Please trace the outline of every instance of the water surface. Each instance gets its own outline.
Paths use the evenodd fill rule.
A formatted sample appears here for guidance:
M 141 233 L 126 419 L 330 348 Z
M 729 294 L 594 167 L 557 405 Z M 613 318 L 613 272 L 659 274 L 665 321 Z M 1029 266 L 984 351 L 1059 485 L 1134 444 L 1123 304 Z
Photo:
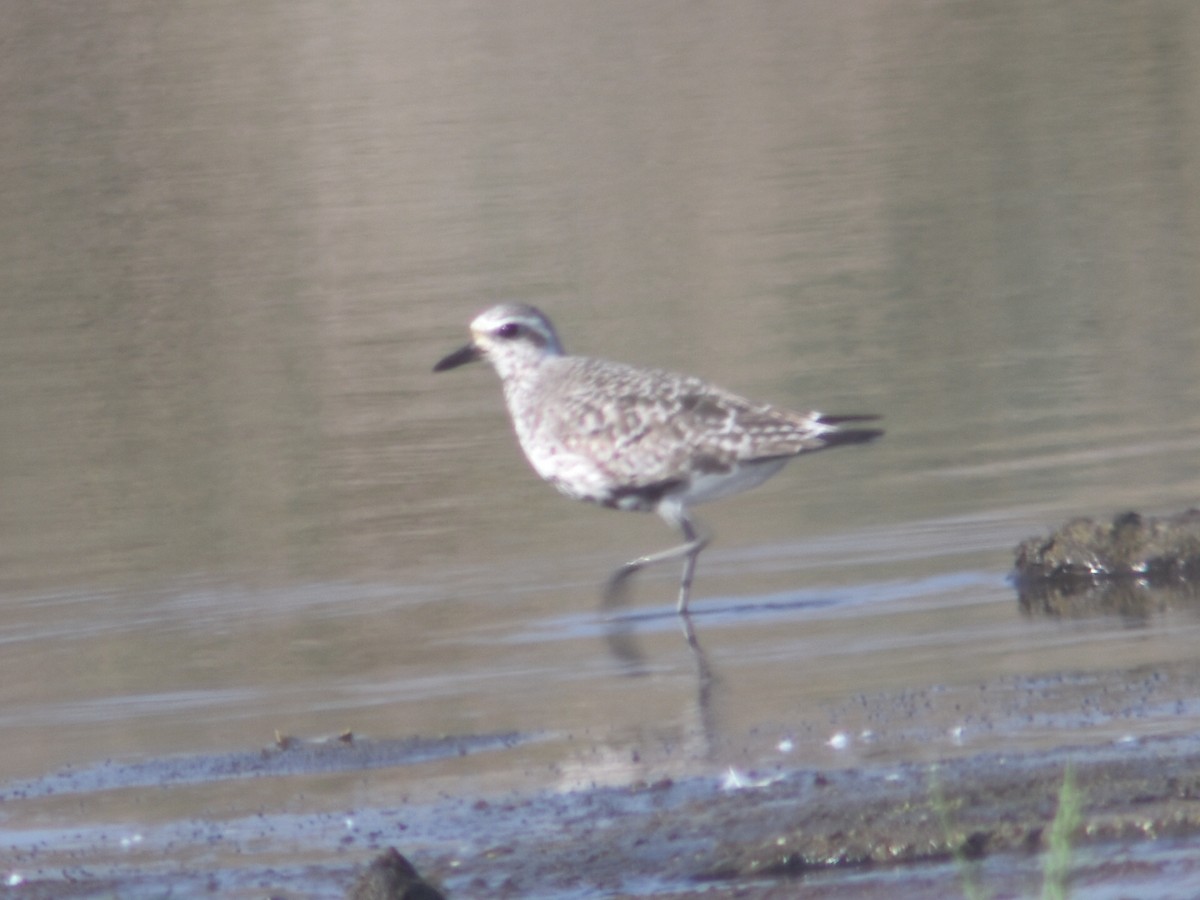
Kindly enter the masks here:
M 333 806 L 470 784 L 482 789 L 605 783 L 777 761 L 783 740 L 806 766 L 1115 739 L 1130 732 L 1195 731 L 1193 705 L 1133 720 L 1101 715 L 980 727 L 948 707 L 912 734 L 855 719 L 854 698 L 884 691 L 970 691 L 998 679 L 1192 664 L 1200 618 L 1185 608 L 1137 622 L 1024 617 L 1006 576 L 1015 542 L 1073 515 L 1178 511 L 1200 498 L 1200 202 L 1197 192 L 1197 13 L 1190 3 L 663 5 L 452 4 L 420 9 L 367 2 L 333 16 L 319 4 L 155 7 L 115 0 L 79 11 L 36 5 L 12 12 L 4 72 L 0 340 L 0 721 L 6 737 L 0 780 L 104 760 L 259 747 L 285 735 L 537 735 L 503 752 L 361 777 L 359 794 L 329 793 Z M 699 511 L 718 539 L 701 557 L 693 603 L 702 659 L 689 649 L 672 614 L 675 569 L 639 575 L 621 623 L 600 616 L 598 588 L 615 564 L 676 539 L 658 520 L 572 504 L 536 479 L 518 453 L 493 375 L 482 367 L 434 376 L 431 364 L 465 339 L 468 318 L 498 298 L 542 305 L 572 351 L 689 371 L 780 406 L 884 414 L 888 435 L 877 444 L 797 461 L 762 489 Z M 222 796 L 212 813 L 280 803 L 295 787 L 247 782 Z M 144 797 L 128 791 L 95 813 L 135 817 Z

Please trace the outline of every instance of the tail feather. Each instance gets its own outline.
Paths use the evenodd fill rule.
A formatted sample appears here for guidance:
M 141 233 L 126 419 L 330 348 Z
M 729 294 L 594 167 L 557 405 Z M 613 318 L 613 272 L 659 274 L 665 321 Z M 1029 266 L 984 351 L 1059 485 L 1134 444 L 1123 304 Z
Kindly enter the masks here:
M 885 433 L 883 429 L 848 429 L 831 432 L 823 435 L 822 438 L 827 446 L 864 443 L 871 441 L 880 437 Z
M 885 433 L 883 429 L 865 428 L 852 428 L 848 429 L 838 428 L 837 430 L 821 435 L 827 446 L 864 443 L 877 439 Z M 880 416 L 873 414 L 861 414 L 839 415 L 820 414 L 818 420 L 821 424 L 839 426 L 845 423 L 871 421 L 879 420 Z
M 821 424 L 838 425 L 849 422 L 870 421 L 876 421 L 882 417 L 877 414 L 860 414 L 834 415 L 818 413 L 816 418 Z

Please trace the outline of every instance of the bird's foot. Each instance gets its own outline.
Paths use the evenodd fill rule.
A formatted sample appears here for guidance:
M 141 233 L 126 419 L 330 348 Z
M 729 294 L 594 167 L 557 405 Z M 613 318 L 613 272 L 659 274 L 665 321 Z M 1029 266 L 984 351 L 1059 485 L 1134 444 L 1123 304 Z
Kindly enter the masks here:
M 605 609 L 611 609 L 624 604 L 626 597 L 629 578 L 642 567 L 638 560 L 621 565 L 615 570 L 605 584 L 603 591 L 603 605 Z

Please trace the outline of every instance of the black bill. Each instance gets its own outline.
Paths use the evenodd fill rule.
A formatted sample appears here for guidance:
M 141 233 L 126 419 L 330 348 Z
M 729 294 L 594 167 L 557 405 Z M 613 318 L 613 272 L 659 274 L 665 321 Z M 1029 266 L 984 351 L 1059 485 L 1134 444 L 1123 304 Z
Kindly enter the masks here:
M 469 343 L 440 360 L 433 368 L 433 372 L 440 372 L 455 368 L 477 360 L 481 358 L 481 353 L 474 343 Z

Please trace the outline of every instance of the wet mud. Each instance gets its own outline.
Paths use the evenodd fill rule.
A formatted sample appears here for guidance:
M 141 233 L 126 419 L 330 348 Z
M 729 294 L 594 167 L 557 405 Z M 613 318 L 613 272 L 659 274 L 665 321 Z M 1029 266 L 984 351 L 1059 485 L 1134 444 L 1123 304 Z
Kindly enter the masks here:
M 360 804 L 344 811 L 260 812 L 235 818 L 183 816 L 143 830 L 73 821 L 70 810 L 110 791 L 195 790 L 244 779 L 294 779 L 321 773 L 351 773 L 440 754 L 504 752 L 536 738 L 507 735 L 425 741 L 377 742 L 345 736 L 316 744 L 289 738 L 250 754 L 202 755 L 126 765 L 115 762 L 0 786 L 7 897 L 396 897 L 407 896 L 486 897 L 883 897 L 962 896 L 976 883 L 986 896 L 1038 894 L 1046 877 L 1045 852 L 1065 784 L 1072 785 L 1080 816 L 1068 832 L 1070 886 L 1127 884 L 1131 895 L 1200 874 L 1200 738 L 1178 734 L 1072 741 L 1073 711 L 1084 694 L 1112 697 L 1109 721 L 1153 715 L 1200 692 L 1197 672 L 1180 666 L 1152 673 L 1114 670 L 1050 692 L 1044 680 L 1020 679 L 980 686 L 969 719 L 1041 717 L 1059 729 L 1054 747 L 1005 753 L 993 740 L 985 752 L 964 751 L 931 759 L 916 750 L 942 733 L 938 698 L 884 693 L 855 701 L 881 723 L 915 704 L 927 708 L 927 725 L 909 725 L 899 754 L 880 751 L 839 767 L 775 762 L 759 770 L 725 770 L 587 790 L 447 794 L 427 802 Z M 395 847 L 426 881 L 390 864 Z M 38 829 L 15 830 L 21 820 L 42 822 Z

